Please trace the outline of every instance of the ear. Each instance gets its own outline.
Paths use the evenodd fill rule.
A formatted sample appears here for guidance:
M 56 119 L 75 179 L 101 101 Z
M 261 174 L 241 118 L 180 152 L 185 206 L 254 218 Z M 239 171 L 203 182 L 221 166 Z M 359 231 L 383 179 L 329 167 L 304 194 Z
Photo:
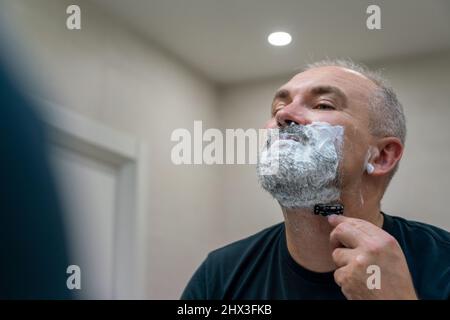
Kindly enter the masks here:
M 404 148 L 402 143 L 401 143 L 400 139 L 393 137 L 387 137 L 378 140 L 377 145 L 377 149 L 376 156 L 368 161 L 375 167 L 371 175 L 377 176 L 381 176 L 389 174 L 395 167 L 400 160 L 402 156 Z

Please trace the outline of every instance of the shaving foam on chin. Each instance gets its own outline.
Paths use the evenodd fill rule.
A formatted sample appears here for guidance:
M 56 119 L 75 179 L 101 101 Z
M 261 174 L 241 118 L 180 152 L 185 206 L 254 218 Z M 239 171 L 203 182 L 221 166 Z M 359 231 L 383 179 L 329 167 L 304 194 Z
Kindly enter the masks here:
M 340 196 L 338 173 L 339 163 L 342 157 L 342 149 L 344 130 L 342 126 L 334 126 L 324 122 L 314 122 L 308 125 L 293 125 L 280 129 L 280 141 L 270 144 L 269 152 L 262 153 L 258 165 L 258 174 L 262 187 L 271 194 L 285 208 L 307 208 L 312 209 L 316 203 L 331 203 L 339 200 Z M 271 154 L 278 154 L 278 169 L 274 175 L 264 175 L 260 173 L 268 170 L 266 168 L 274 163 Z M 271 148 L 277 148 L 276 152 Z

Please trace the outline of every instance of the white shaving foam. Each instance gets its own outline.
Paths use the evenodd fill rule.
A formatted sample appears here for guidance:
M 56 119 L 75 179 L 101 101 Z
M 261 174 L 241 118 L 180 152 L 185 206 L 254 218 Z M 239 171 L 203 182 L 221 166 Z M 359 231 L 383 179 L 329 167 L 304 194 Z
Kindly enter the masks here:
M 334 126 L 324 122 L 314 122 L 307 126 L 294 125 L 280 129 L 278 139 L 270 142 L 269 148 L 261 153 L 257 171 L 261 185 L 266 190 L 286 208 L 310 208 L 319 203 L 330 203 L 338 200 L 340 196 L 338 168 L 342 153 L 342 147 L 344 130 L 343 126 Z M 279 166 L 273 175 L 262 174 L 269 171 L 275 163 Z M 274 160 L 275 153 L 278 158 Z

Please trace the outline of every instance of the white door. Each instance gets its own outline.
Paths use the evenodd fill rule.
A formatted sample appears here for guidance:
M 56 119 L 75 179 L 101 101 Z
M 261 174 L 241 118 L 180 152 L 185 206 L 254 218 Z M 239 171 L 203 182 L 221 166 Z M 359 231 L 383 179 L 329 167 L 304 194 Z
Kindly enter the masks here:
M 81 289 L 78 293 L 80 298 L 91 299 L 110 299 L 114 297 L 113 291 L 114 255 L 114 227 L 116 208 L 115 202 L 117 189 L 118 172 L 117 167 L 84 155 L 64 147 L 54 146 L 52 152 L 65 214 L 66 230 L 69 240 L 71 256 L 70 263 L 79 266 L 81 270 Z
M 69 111 L 47 106 L 45 112 L 47 122 L 51 133 L 51 156 L 64 209 L 66 230 L 69 244 L 70 256 L 70 264 L 79 266 L 81 270 L 81 290 L 74 290 L 75 296 L 82 299 L 129 299 L 142 298 L 145 285 L 144 271 L 145 255 L 145 207 L 143 194 L 145 190 L 145 148 L 133 138 L 116 131 Z

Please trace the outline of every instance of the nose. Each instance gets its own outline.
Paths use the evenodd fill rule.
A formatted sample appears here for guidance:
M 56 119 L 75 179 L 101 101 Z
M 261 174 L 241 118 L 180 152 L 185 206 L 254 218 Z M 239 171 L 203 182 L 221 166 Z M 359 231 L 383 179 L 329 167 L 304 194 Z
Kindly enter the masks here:
M 299 106 L 295 106 L 291 104 L 279 110 L 276 114 L 275 117 L 276 122 L 279 127 L 283 127 L 288 126 L 293 123 L 300 125 L 306 125 L 312 122 L 309 116 L 309 112 L 307 108 Z

